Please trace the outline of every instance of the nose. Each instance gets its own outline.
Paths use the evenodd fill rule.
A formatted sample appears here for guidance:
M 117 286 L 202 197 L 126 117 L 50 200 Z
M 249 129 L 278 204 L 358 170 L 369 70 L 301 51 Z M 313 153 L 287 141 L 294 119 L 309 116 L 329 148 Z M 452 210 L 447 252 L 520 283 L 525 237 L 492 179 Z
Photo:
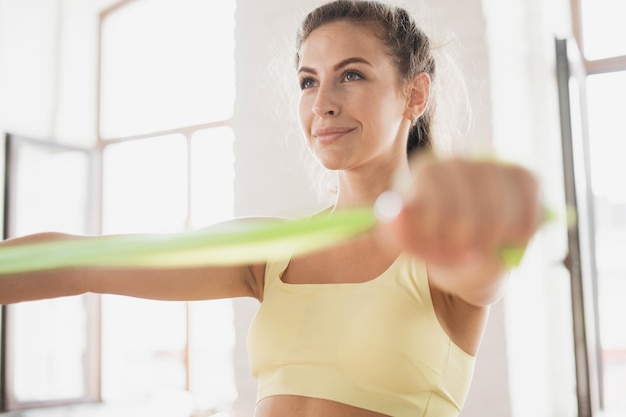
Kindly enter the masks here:
M 326 85 L 320 85 L 317 89 L 315 101 L 312 109 L 315 114 L 320 117 L 332 117 L 337 116 L 340 112 L 340 107 L 335 93 L 332 86 Z

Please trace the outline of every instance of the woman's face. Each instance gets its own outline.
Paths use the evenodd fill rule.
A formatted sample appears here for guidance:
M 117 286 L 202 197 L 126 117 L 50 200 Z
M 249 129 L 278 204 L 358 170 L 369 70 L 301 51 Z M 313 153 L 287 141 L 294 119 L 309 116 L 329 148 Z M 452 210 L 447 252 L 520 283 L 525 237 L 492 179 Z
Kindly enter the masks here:
M 299 119 L 310 149 L 319 161 L 326 167 L 333 170 L 380 169 L 390 164 L 395 165 L 406 159 L 406 143 L 410 122 L 407 118 L 407 97 L 401 91 L 398 73 L 382 42 L 368 26 L 355 24 L 345 21 L 338 21 L 318 27 L 311 33 L 301 47 L 298 74 L 301 90 L 299 109 Z

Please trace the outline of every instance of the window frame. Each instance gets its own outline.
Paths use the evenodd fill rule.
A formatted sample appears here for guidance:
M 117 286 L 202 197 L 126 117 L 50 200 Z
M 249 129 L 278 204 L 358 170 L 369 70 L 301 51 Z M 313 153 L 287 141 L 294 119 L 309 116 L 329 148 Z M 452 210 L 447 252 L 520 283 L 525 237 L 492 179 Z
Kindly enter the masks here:
M 130 136 L 102 139 L 100 127 L 101 120 L 102 58 L 102 34 L 103 22 L 107 16 L 136 0 L 121 0 L 99 12 L 96 52 L 95 132 L 95 143 L 87 149 L 62 144 L 49 140 L 32 139 L 19 136 L 21 140 L 25 140 L 42 146 L 62 149 L 86 151 L 90 153 L 89 168 L 91 186 L 88 197 L 90 208 L 88 234 L 102 234 L 103 196 L 103 155 L 106 147 L 121 143 L 178 133 L 183 135 L 187 146 L 188 171 L 187 210 L 185 229 L 191 228 L 191 152 L 194 133 L 208 129 L 234 126 L 233 115 L 227 119 L 194 125 Z M 101 296 L 94 294 L 88 294 L 88 311 L 89 315 L 87 336 L 90 344 L 88 348 L 85 366 L 86 374 L 86 393 L 84 397 L 59 400 L 28 402 L 16 402 L 12 395 L 11 358 L 7 344 L 11 332 L 8 319 L 11 313 L 11 306 L 4 305 L 0 306 L 0 413 L 10 411 L 89 403 L 96 403 L 102 401 L 101 338 Z M 190 336 L 190 327 L 189 323 L 190 305 L 186 304 L 186 327 L 187 337 L 184 360 L 186 373 L 185 390 L 190 391 L 191 380 L 189 358 Z M 6 195 L 10 189 L 11 175 L 5 175 L 4 224 L 4 238 L 10 237 L 11 229 L 9 215 L 10 200 Z M 7 134 L 5 158 L 9 161 L 11 142 L 18 136 Z M 6 162 L 5 171 L 11 170 L 11 164 Z
M 101 234 L 103 230 L 103 192 L 104 166 L 102 162 L 103 156 L 107 147 L 139 140 L 157 139 L 164 136 L 179 134 L 183 136 L 185 141 L 187 157 L 187 182 L 185 223 L 182 229 L 187 230 L 192 230 L 192 200 L 193 196 L 192 189 L 192 156 L 193 148 L 192 144 L 194 134 L 203 130 L 234 126 L 233 115 L 226 119 L 191 125 L 125 136 L 103 138 L 101 129 L 102 115 L 101 111 L 103 83 L 102 71 L 103 51 L 102 47 L 104 22 L 108 16 L 122 9 L 137 0 L 120 0 L 120 1 L 101 11 L 99 15 L 98 28 L 98 37 L 97 54 L 98 58 L 97 69 L 97 87 L 96 100 L 97 104 L 96 129 L 97 135 L 95 144 L 99 158 L 98 173 L 97 217 L 99 221 L 98 230 Z M 184 350 L 185 384 L 185 391 L 192 392 L 191 351 L 192 339 L 190 322 L 192 314 L 192 307 L 188 301 L 185 305 L 186 313 L 185 324 L 186 341 Z
M 98 26 L 98 37 L 97 54 L 98 58 L 97 73 L 97 96 L 96 94 L 97 108 L 96 126 L 97 138 L 96 145 L 101 162 L 106 147 L 111 145 L 138 140 L 154 138 L 167 135 L 180 134 L 185 137 L 187 149 L 188 173 L 187 208 L 185 229 L 190 229 L 191 209 L 191 191 L 190 187 L 191 181 L 191 144 L 193 135 L 195 132 L 207 129 L 233 126 L 233 119 L 232 115 L 227 119 L 158 131 L 148 132 L 134 135 L 117 137 L 103 138 L 101 132 L 101 111 L 100 111 L 102 99 L 102 54 L 103 24 L 106 18 L 113 13 L 137 0 L 120 0 L 120 1 L 105 9 L 100 12 Z M 100 162 L 98 176 L 99 181 L 98 208 L 98 219 L 102 219 L 102 195 L 103 191 L 102 180 L 104 176 L 102 164 Z M 102 232 L 102 225 L 100 224 L 99 232 Z
M 601 353 L 601 344 L 599 324 L 598 275 L 596 268 L 595 249 L 594 203 L 590 185 L 589 161 L 574 161 L 571 146 L 580 146 L 588 159 L 589 137 L 586 124 L 586 105 L 584 93 L 587 76 L 617 72 L 626 72 L 626 55 L 614 56 L 598 59 L 588 59 L 585 55 L 585 48 L 583 35 L 582 0 L 570 0 L 572 40 L 556 40 L 557 57 L 560 54 L 569 57 L 560 62 L 557 58 L 557 73 L 560 73 L 559 84 L 559 91 L 561 103 L 561 125 L 563 138 L 565 186 L 567 205 L 584 205 L 583 210 L 577 210 L 578 221 L 574 228 L 568 232 L 569 254 L 564 262 L 570 272 L 572 280 L 572 314 L 576 363 L 577 400 L 579 417 L 601 416 L 605 412 L 604 405 L 603 367 Z M 573 119 L 564 120 L 571 111 L 568 81 L 577 84 L 583 95 L 579 103 L 582 122 L 582 136 L 577 143 L 571 143 Z M 576 196 L 576 191 L 586 194 Z M 580 229 L 584 229 L 582 235 L 578 235 Z M 586 267 L 587 271 L 580 271 Z
M 1 313 L 0 344 L 0 411 L 13 411 L 44 407 L 50 407 L 81 403 L 96 402 L 100 399 L 99 383 L 100 345 L 100 331 L 99 300 L 96 296 L 89 294 L 81 295 L 85 301 L 85 333 L 84 384 L 85 390 L 84 395 L 78 397 L 32 401 L 21 401 L 15 398 L 13 390 L 13 377 L 12 356 L 13 352 L 8 343 L 14 330 L 11 325 L 10 318 L 13 312 L 13 305 L 2 305 Z M 30 138 L 9 133 L 5 133 L 4 182 L 3 196 L 4 200 L 3 225 L 3 240 L 13 237 L 14 225 L 13 217 L 16 213 L 13 207 L 13 197 L 15 193 L 13 181 L 15 177 L 14 167 L 17 160 L 17 145 L 21 142 L 37 148 L 50 149 L 65 151 L 77 151 L 86 154 L 90 176 L 88 183 L 93 183 L 93 173 L 92 169 L 94 154 L 90 149 Z M 86 233 L 93 232 L 90 229 L 93 224 L 93 206 L 88 208 L 86 229 Z
M 585 57 L 585 46 L 583 40 L 583 34 L 584 30 L 582 20 L 582 0 L 570 0 L 571 18 L 571 23 L 573 36 L 577 43 L 587 76 L 588 75 L 618 71 L 626 71 L 626 55 L 607 57 L 607 58 L 591 60 Z

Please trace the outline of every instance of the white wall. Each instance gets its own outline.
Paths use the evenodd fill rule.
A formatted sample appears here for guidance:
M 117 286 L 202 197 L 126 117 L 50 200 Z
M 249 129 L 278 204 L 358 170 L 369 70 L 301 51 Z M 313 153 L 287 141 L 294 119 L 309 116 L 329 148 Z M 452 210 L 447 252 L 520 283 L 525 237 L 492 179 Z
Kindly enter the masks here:
M 292 103 L 296 81 L 292 57 L 294 33 L 304 12 L 313 2 L 309 0 L 305 1 L 276 0 L 269 2 L 261 2 L 253 0 L 238 0 L 236 14 L 236 103 L 233 117 L 236 139 L 235 215 L 291 215 L 310 210 L 318 204 L 306 175 L 302 169 L 302 158 L 307 156 L 296 118 L 295 108 Z M 234 301 L 237 345 L 234 358 L 238 397 L 235 407 L 237 417 L 252 417 L 256 394 L 256 383 L 249 372 L 246 345 L 248 326 L 259 303 L 249 299 L 238 299 Z

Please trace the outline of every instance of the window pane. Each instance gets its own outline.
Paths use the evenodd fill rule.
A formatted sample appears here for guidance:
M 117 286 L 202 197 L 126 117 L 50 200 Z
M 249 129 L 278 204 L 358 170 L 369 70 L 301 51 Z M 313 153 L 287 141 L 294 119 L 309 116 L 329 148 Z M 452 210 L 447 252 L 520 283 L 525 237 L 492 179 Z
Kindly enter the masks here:
M 186 339 L 186 308 L 184 303 L 170 303 L 124 297 L 104 296 L 102 300 L 102 379 L 103 399 L 112 402 L 124 402 L 138 400 L 166 389 L 184 389 L 186 382 L 185 353 Z M 109 145 L 105 148 L 103 160 L 103 233 L 177 232 L 184 229 L 187 212 L 187 152 L 186 139 L 182 134 L 158 137 Z
M 224 127 L 198 131 L 192 136 L 191 149 L 191 221 L 193 229 L 232 218 L 234 201 L 234 134 L 232 128 Z
M 160 0 L 131 2 L 107 17 L 103 22 L 102 41 L 101 134 L 105 139 L 159 131 L 227 119 L 232 115 L 234 99 L 234 17 L 235 1 L 181 0 L 174 1 Z
M 85 152 L 62 150 L 17 141 L 15 181 L 15 193 L 13 197 L 15 205 L 13 235 L 20 235 L 43 231 L 55 230 L 70 233 L 86 233 L 88 208 L 87 202 L 88 180 L 88 158 Z
M 103 234 L 138 232 L 177 232 L 185 229 L 187 213 L 187 150 L 185 137 L 181 135 L 169 135 L 160 137 L 109 145 L 105 148 L 103 159 Z
M 595 195 L 616 202 L 626 203 L 626 187 L 624 187 L 623 180 L 626 176 L 626 165 L 623 157 L 626 151 L 626 126 L 624 122 L 624 108 L 626 108 L 626 71 L 594 75 L 587 77 L 587 89 L 589 126 L 590 132 L 590 151 L 592 175 L 592 187 Z
M 626 16 L 626 2 L 623 0 L 581 0 L 583 40 L 585 55 L 589 59 L 599 59 L 614 56 L 626 55 L 626 25 L 624 25 L 624 19 Z
M 197 408 L 201 410 L 207 410 L 211 409 L 224 410 L 230 409 L 237 396 L 234 372 L 233 352 L 235 345 L 234 315 L 233 311 L 232 300 L 228 299 L 219 300 L 201 301 L 190 303 L 190 318 L 189 322 L 190 336 L 190 391 L 194 396 Z
M 623 322 L 626 312 L 626 257 L 626 188 L 623 184 L 623 180 L 626 176 L 626 165 L 623 160 L 623 156 L 626 151 L 626 127 L 623 116 L 623 110 L 626 105 L 626 72 L 617 72 L 588 77 L 588 102 L 592 188 L 595 196 L 596 256 L 598 271 L 599 312 L 604 384 L 604 396 L 606 409 L 612 411 L 626 408 L 626 335 Z
M 102 392 L 103 400 L 116 403 L 126 403 L 144 400 L 165 391 L 184 390 L 186 383 L 185 352 L 186 338 L 186 309 L 184 303 L 156 301 L 114 296 L 102 296 Z
M 17 402 L 41 401 L 62 399 L 81 398 L 86 394 L 84 359 L 86 351 L 86 329 L 85 298 L 82 296 L 25 303 L 14 306 L 11 312 L 12 325 L 15 330 L 12 334 L 14 376 L 13 381 L 14 396 Z
M 194 396 L 198 408 L 202 410 L 225 410 L 230 408 L 237 395 L 234 376 L 233 351 L 235 342 L 232 300 L 215 300 L 190 303 L 190 390 Z M 199 130 L 192 135 L 191 146 L 191 228 L 198 228 L 233 218 L 234 190 L 234 132 L 228 127 Z
M 12 367 L 14 401 L 21 402 L 79 398 L 86 396 L 86 377 L 85 360 L 87 345 L 86 298 L 81 296 L 25 303 L 9 306 L 9 351 Z M 11 234 L 17 236 L 36 232 L 53 230 L 72 233 L 85 234 L 87 226 L 88 157 L 85 152 L 59 149 L 43 144 L 35 144 L 25 141 L 15 141 L 11 159 L 13 167 L 9 175 L 14 180 L 10 202 Z

